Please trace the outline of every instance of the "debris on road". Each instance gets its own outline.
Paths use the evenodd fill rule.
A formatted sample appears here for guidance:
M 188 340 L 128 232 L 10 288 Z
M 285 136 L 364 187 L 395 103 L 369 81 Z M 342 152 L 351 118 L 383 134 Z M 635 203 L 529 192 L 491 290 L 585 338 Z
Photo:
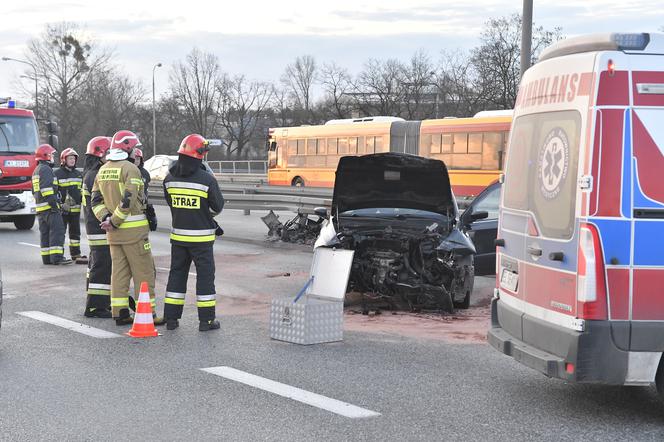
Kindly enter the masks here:
M 308 214 L 299 213 L 293 218 L 285 223 L 279 222 L 279 217 L 271 209 L 268 214 L 261 218 L 268 228 L 268 239 L 275 240 L 280 240 L 285 242 L 312 245 L 318 236 L 324 219 L 319 217 L 317 220 L 309 218 Z

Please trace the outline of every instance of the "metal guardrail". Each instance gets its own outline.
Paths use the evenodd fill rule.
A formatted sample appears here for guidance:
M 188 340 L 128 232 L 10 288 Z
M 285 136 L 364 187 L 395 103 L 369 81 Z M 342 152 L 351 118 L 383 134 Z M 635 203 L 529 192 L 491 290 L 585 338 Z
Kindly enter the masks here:
M 226 174 L 267 174 L 267 160 L 237 160 L 235 161 L 208 161 L 207 163 L 215 173 Z

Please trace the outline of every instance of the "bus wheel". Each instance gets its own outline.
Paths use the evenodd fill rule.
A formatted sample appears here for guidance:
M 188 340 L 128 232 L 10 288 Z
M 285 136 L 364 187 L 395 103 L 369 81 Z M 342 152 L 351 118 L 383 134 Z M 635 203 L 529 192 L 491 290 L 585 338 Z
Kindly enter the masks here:
M 291 185 L 295 187 L 305 187 L 305 183 L 303 179 L 300 177 L 295 177 L 292 181 Z
M 27 230 L 32 229 L 33 226 L 35 221 L 35 217 L 34 215 L 30 215 L 28 216 L 19 216 L 14 218 L 14 224 L 17 230 Z

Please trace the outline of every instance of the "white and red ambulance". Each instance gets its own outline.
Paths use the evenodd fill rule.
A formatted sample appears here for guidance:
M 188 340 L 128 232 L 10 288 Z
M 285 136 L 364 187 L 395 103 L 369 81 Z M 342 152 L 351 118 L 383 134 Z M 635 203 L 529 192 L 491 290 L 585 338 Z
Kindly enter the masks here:
M 547 375 L 571 381 L 627 385 L 656 384 L 661 393 L 664 389 L 664 198 L 664 34 L 637 34 L 601 34 L 565 39 L 544 50 L 538 63 L 525 73 L 518 94 L 507 155 L 497 241 L 497 286 L 492 304 L 492 325 L 487 339 L 494 348 Z

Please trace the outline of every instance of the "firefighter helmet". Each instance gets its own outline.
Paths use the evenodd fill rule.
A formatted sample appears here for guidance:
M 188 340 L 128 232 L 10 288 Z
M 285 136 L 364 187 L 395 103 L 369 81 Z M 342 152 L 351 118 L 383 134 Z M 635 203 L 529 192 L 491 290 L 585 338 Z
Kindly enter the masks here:
M 66 158 L 73 155 L 74 156 L 78 159 L 78 155 L 76 151 L 72 148 L 66 148 L 61 152 L 60 157 L 60 161 L 61 165 L 66 163 Z
M 132 153 L 132 156 L 135 158 L 144 158 L 142 150 L 139 148 L 135 148 Z
M 198 159 L 203 159 L 205 155 L 209 150 L 209 142 L 205 138 L 200 135 L 196 134 L 190 134 L 184 138 L 178 150 L 178 153 Z
M 141 144 L 137 136 L 133 132 L 126 130 L 121 130 L 117 132 L 112 137 L 110 149 L 118 149 L 128 153 L 130 153 L 133 148 L 141 146 Z
M 87 146 L 86 155 L 90 155 L 102 158 L 104 157 L 110 148 L 111 142 L 111 138 L 103 136 L 98 136 L 93 138 L 88 142 Z
M 38 161 L 42 161 L 53 162 L 53 154 L 57 151 L 49 144 L 41 144 L 35 152 L 35 159 Z

